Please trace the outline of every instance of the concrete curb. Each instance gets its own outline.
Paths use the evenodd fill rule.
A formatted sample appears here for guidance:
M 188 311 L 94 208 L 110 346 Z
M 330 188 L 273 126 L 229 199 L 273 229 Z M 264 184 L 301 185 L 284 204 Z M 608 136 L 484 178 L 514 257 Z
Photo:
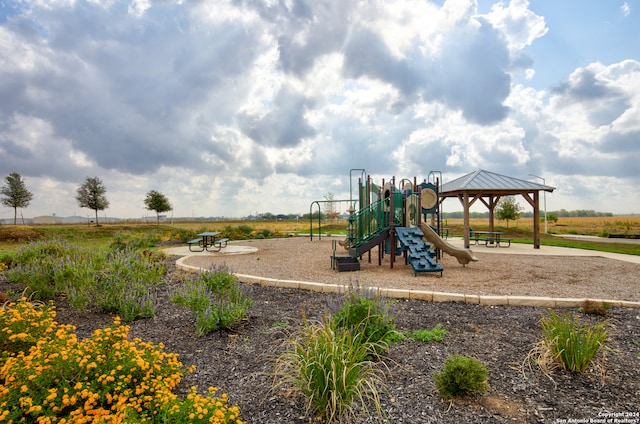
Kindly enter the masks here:
M 609 304 L 611 307 L 640 308 L 640 302 L 625 301 L 604 299 L 576 298 L 561 298 L 526 296 L 505 296 L 465 294 L 405 289 L 375 288 L 383 295 L 390 298 L 407 299 L 414 299 L 432 302 L 459 302 L 489 306 L 498 305 L 561 308 L 579 307 L 586 301 Z M 338 293 L 347 291 L 349 287 L 344 285 L 330 284 L 292 280 L 282 280 L 243 274 L 235 274 L 243 283 L 282 288 L 292 288 L 327 293 Z M 197 272 L 205 269 L 185 264 L 184 260 L 189 256 L 185 256 L 176 261 L 177 268 L 191 272 Z

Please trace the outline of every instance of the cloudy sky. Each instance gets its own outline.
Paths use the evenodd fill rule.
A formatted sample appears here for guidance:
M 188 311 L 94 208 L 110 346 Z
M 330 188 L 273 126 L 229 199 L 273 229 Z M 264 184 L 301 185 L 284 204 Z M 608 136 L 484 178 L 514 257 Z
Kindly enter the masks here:
M 0 177 L 16 172 L 22 175 L 35 197 L 23 215 L 89 215 L 91 211 L 79 208 L 74 198 L 78 185 L 87 177 L 99 177 L 107 187 L 108 216 L 139 217 L 148 214 L 142 201 L 149 190 L 159 190 L 172 201 L 174 216 L 242 216 L 258 213 L 307 213 L 311 203 L 330 192 L 338 199 L 349 199 L 350 169 L 364 169 L 376 179 L 427 177 L 430 171 L 440 171 L 445 182 L 478 169 L 541 182 L 528 174 L 541 176 L 557 191 L 547 196 L 547 209 L 589 209 L 619 213 L 640 212 L 640 1 L 594 0 L 533 1 L 321 0 L 122 0 L 0 0 Z M 451 199 L 444 210 L 462 210 L 459 202 Z M 2 208 L 0 218 L 12 218 L 13 210 Z

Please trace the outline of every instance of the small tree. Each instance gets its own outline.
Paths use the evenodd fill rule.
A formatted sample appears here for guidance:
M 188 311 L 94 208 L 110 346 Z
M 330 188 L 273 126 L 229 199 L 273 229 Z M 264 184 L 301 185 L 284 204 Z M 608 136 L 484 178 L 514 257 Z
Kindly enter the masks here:
M 14 210 L 14 226 L 17 222 L 17 208 L 26 208 L 29 204 L 33 197 L 33 195 L 26 187 L 25 183 L 20 174 L 14 172 L 5 178 L 6 183 L 1 190 L 1 194 L 4 196 L 1 200 L 2 204 L 8 207 L 12 207 Z
M 522 212 L 522 208 L 516 201 L 514 196 L 506 196 L 499 201 L 498 208 L 496 211 L 496 218 L 500 220 L 505 220 L 507 223 L 507 229 L 509 220 L 516 220 L 520 218 Z
M 150 190 L 146 195 L 144 202 L 146 209 L 155 211 L 157 215 L 157 223 L 159 226 L 160 213 L 171 211 L 172 207 L 167 197 L 161 193 L 155 190 Z
M 80 207 L 86 207 L 95 211 L 96 225 L 98 225 L 98 211 L 103 210 L 109 207 L 109 202 L 106 197 L 106 189 L 102 181 L 97 177 L 92 178 L 87 177 L 85 181 L 81 184 L 77 190 L 76 199 Z
M 326 202 L 324 205 L 324 211 L 327 217 L 334 220 L 339 217 L 339 213 L 336 209 L 335 200 L 335 194 L 329 192 L 324 195 Z

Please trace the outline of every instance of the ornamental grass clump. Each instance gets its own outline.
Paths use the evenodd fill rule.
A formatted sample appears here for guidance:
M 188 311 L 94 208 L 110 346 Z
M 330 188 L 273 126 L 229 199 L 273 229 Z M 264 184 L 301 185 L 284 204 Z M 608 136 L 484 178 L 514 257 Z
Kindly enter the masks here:
M 544 339 L 542 345 L 542 351 L 537 362 L 544 368 L 548 361 L 544 359 L 550 359 L 561 367 L 573 372 L 583 372 L 587 370 L 598 352 L 603 347 L 608 334 L 606 321 L 591 324 L 587 323 L 583 324 L 576 318 L 567 313 L 562 316 L 558 315 L 552 310 L 548 317 L 542 317 L 541 324 L 544 334 Z
M 371 416 L 369 409 L 372 405 L 379 419 L 384 416 L 380 402 L 380 394 L 384 384 L 384 375 L 377 363 L 367 359 L 372 351 L 371 342 L 363 341 L 364 333 L 346 331 L 336 327 L 335 322 L 328 318 L 323 322 L 312 324 L 305 320 L 304 329 L 289 341 L 289 347 L 276 361 L 275 374 L 276 380 L 273 388 L 282 387 L 302 395 L 306 400 L 307 412 L 327 422 L 341 421 L 354 423 L 360 415 Z
M 374 290 L 358 289 L 351 289 L 341 301 L 337 311 L 333 314 L 333 324 L 337 329 L 346 330 L 358 335 L 353 339 L 366 344 L 372 349 L 370 354 L 377 355 L 388 348 L 391 343 L 399 338 L 396 330 L 395 317 L 391 312 L 391 303 Z
M 186 371 L 176 354 L 166 353 L 162 344 L 154 344 L 137 339 L 129 340 L 129 327 L 120 325 L 118 317 L 111 326 L 96 330 L 89 339 L 78 340 L 71 325 L 60 325 L 55 322 L 55 308 L 51 305 L 37 307 L 24 299 L 0 309 L 0 342 L 4 352 L 0 359 L 0 422 L 34 422 L 45 423 L 68 422 L 101 422 L 172 423 L 191 422 L 242 423 L 237 406 L 228 406 L 228 395 L 218 396 L 212 387 L 206 395 L 198 394 L 196 388 L 191 389 L 186 399 L 182 400 L 173 391 Z
M 490 388 L 487 380 L 488 374 L 487 367 L 475 358 L 456 354 L 447 358 L 444 366 L 441 372 L 434 374 L 434 380 L 438 391 L 443 398 L 452 398 L 463 394 L 478 393 L 484 393 Z
M 205 272 L 200 272 L 195 277 L 187 279 L 183 286 L 176 290 L 170 300 L 180 306 L 187 307 L 194 313 L 196 321 L 196 334 L 200 336 L 215 331 L 228 328 L 232 325 L 245 317 L 252 301 L 242 289 L 236 277 L 224 265 Z

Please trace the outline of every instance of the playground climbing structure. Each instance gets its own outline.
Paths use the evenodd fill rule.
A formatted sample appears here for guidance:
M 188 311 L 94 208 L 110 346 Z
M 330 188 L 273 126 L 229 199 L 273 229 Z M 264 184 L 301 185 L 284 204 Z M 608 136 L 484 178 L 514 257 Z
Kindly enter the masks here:
M 353 188 L 351 194 L 352 202 L 349 219 L 348 232 L 346 239 L 340 243 L 349 254 L 338 255 L 335 241 L 332 256 L 332 266 L 340 271 L 350 271 L 359 269 L 359 261 L 366 254 L 370 263 L 372 249 L 378 247 L 378 265 L 382 265 L 383 255 L 388 254 L 391 269 L 399 256 L 404 257 L 405 263 L 411 265 L 415 275 L 419 273 L 438 273 L 442 276 L 443 268 L 439 260 L 443 251 L 455 256 L 461 264 L 465 265 L 471 261 L 477 260 L 470 250 L 457 248 L 444 240 L 438 235 L 440 231 L 439 173 L 431 172 L 428 179 L 418 184 L 416 180 L 403 179 L 396 183 L 395 177 L 386 183 L 383 179 L 381 186 L 373 183 L 370 176 L 363 177 L 365 172 L 358 181 L 357 192 L 357 203 L 353 198 Z M 427 217 L 430 217 L 430 224 L 426 224 Z

